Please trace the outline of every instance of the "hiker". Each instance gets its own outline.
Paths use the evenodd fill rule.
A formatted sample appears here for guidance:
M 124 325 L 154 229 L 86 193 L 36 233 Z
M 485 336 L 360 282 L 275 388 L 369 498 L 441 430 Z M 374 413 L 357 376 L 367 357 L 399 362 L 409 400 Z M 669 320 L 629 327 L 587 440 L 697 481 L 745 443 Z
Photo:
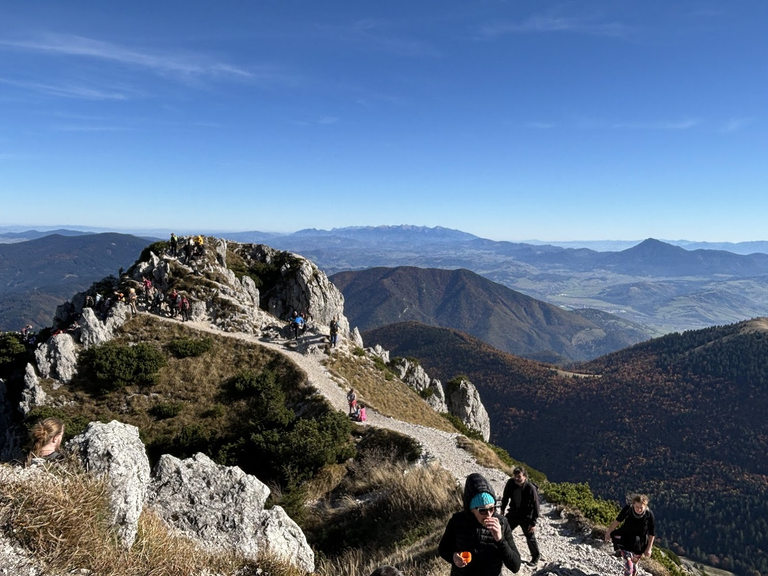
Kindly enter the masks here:
M 538 490 L 534 483 L 528 479 L 527 472 L 524 467 L 518 466 L 513 469 L 513 477 L 506 482 L 503 494 L 500 513 L 504 514 L 509 502 L 509 508 L 506 517 L 512 530 L 520 526 L 526 539 L 531 558 L 531 560 L 526 563 L 531 566 L 537 566 L 541 556 L 535 534 L 536 522 L 540 514 Z
M 349 414 L 352 415 L 356 408 L 357 403 L 357 399 L 356 394 L 353 388 L 351 388 L 347 394 L 347 399 L 349 407 Z
M 163 293 L 160 289 L 156 289 L 154 297 L 151 306 L 151 310 L 158 312 L 156 313 L 161 313 L 165 297 Z
M 63 455 L 58 452 L 64 433 L 64 423 L 59 419 L 54 417 L 50 417 L 36 423 L 30 431 L 32 443 L 32 448 L 27 456 L 26 464 L 29 465 L 34 461 L 44 461 L 51 462 L 62 459 Z
M 176 305 L 177 297 L 179 296 L 177 291 L 174 287 L 171 292 L 168 299 L 168 305 L 171 317 L 175 317 L 177 312 L 177 303 Z
M 145 301 L 148 305 L 151 299 L 152 283 L 148 277 L 144 277 L 142 281 L 144 292 L 145 297 Z
M 473 473 L 466 478 L 463 496 L 464 510 L 456 513 L 450 518 L 438 547 L 439 556 L 451 564 L 450 576 L 500 576 L 502 569 L 502 564 L 515 573 L 519 571 L 521 564 L 520 556 L 514 542 L 512 531 L 506 518 L 496 512 L 496 499 L 492 486 L 481 474 Z
M 129 288 L 129 294 L 128 298 L 130 309 L 133 314 L 138 314 L 137 304 L 136 306 L 137 300 L 137 296 L 135 288 Z
M 170 243 L 171 255 L 174 257 L 178 256 L 177 255 L 178 241 L 177 235 L 176 237 L 175 233 L 171 233 L 170 239 Z
M 336 317 L 334 317 L 330 324 L 330 341 L 331 347 L 336 347 L 338 337 L 339 325 Z
M 626 505 L 609 527 L 605 535 L 605 542 L 612 541 L 614 549 L 625 561 L 623 576 L 635 576 L 638 564 L 642 556 L 650 557 L 655 537 L 655 516 L 648 506 L 649 498 L 645 495 L 635 495 L 631 503 Z M 621 527 L 617 528 L 622 523 Z
M 183 297 L 181 293 L 177 293 L 172 301 L 173 311 L 173 317 L 180 316 L 182 311 L 182 307 Z
M 297 341 L 298 339 L 299 332 L 303 330 L 305 323 L 303 318 L 301 314 L 297 314 L 294 318 L 292 322 L 292 326 L 294 333 L 294 337 Z
M 191 318 L 190 311 L 191 305 L 189 300 L 185 294 L 181 301 L 181 309 L 182 321 L 189 321 Z
M 379 567 L 371 573 L 371 576 L 403 576 L 402 572 L 394 567 L 387 565 Z

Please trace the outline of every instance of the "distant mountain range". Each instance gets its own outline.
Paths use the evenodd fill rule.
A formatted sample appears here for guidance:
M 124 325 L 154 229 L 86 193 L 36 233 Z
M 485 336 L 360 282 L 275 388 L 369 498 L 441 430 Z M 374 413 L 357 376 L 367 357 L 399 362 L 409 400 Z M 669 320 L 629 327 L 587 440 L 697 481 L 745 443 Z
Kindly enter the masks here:
M 613 252 L 599 252 L 587 249 L 493 241 L 455 230 L 414 226 L 342 227 L 328 231 L 309 229 L 286 235 L 258 232 L 222 233 L 223 237 L 243 242 L 262 242 L 279 249 L 292 251 L 310 258 L 328 274 L 377 267 L 417 266 L 421 268 L 466 269 L 523 294 L 568 310 L 592 309 L 618 316 L 628 322 L 645 326 L 657 334 L 730 323 L 768 314 L 768 254 L 741 255 L 719 250 L 687 250 L 651 238 L 627 249 Z M 765 243 L 741 243 L 733 247 L 761 248 Z
M 330 278 L 345 296 L 345 314 L 353 326 L 366 330 L 404 321 L 415 321 L 431 325 L 454 328 L 475 336 L 501 350 L 523 356 L 554 363 L 589 359 L 626 347 L 652 337 L 647 330 L 614 316 L 596 311 L 570 312 L 537 300 L 496 283 L 465 269 L 451 270 L 399 267 L 395 268 L 373 268 L 361 271 L 340 272 Z
M 463 373 L 476 385 L 492 420 L 491 440 L 538 469 L 546 470 L 551 480 L 585 481 L 601 495 L 623 501 L 628 493 L 650 493 L 653 507 L 669 541 L 685 542 L 689 549 L 676 548 L 679 553 L 712 554 L 719 564 L 742 574 L 768 571 L 768 418 L 768 319 L 762 318 L 736 324 L 664 336 L 594 360 L 567 372 L 501 352 L 473 337 L 454 330 L 408 322 L 363 332 L 366 345 L 380 344 L 394 355 L 417 358 L 430 375 L 445 381 Z
M 28 323 L 38 328 L 50 326 L 56 306 L 68 300 L 73 293 L 83 290 L 95 281 L 111 274 L 116 275 L 121 267 L 126 268 L 132 264 L 136 257 L 149 242 L 145 239 L 123 234 L 108 233 L 81 235 L 47 235 L 34 240 L 8 244 L 0 244 L 0 330 L 18 330 Z

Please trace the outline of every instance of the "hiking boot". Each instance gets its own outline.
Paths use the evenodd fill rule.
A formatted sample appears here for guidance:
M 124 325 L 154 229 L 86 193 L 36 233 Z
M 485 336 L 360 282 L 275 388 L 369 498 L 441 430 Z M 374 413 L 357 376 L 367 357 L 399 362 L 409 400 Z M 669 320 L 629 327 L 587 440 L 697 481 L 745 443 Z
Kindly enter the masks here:
M 537 558 L 533 558 L 527 562 L 525 563 L 529 566 L 534 567 L 538 565 L 541 560 L 541 557 L 535 557 Z

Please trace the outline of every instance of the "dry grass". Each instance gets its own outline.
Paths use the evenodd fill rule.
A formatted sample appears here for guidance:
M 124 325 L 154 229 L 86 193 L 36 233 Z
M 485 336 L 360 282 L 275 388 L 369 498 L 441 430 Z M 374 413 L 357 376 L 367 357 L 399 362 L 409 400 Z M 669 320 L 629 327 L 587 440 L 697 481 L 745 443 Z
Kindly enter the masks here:
M 397 378 L 387 380 L 383 372 L 376 368 L 369 358 L 340 354 L 334 354 L 328 361 L 327 367 L 357 390 L 359 400 L 382 414 L 405 421 L 455 433 L 457 431 L 448 421 L 433 410 L 429 406 L 417 393 Z
M 124 324 L 116 341 L 122 343 L 147 342 L 163 349 L 176 338 L 211 338 L 213 348 L 198 357 L 175 358 L 170 354 L 166 366 L 160 370 L 157 384 L 147 388 L 131 386 L 102 397 L 94 397 L 86 389 L 75 382 L 70 386 L 64 386 L 56 390 L 46 387 L 46 391 L 62 406 L 59 410 L 63 416 L 85 422 L 96 420 L 108 422 L 114 418 L 140 428 L 144 442 L 149 445 L 158 440 L 171 438 L 186 426 L 204 426 L 211 429 L 224 430 L 237 424 L 243 402 L 226 400 L 227 409 L 212 413 L 211 409 L 222 401 L 222 385 L 241 371 L 261 372 L 266 366 L 278 372 L 286 390 L 299 390 L 307 378 L 295 365 L 277 353 L 255 344 L 232 338 L 199 332 L 180 324 L 164 322 L 149 315 L 139 315 Z M 153 415 L 152 408 L 170 402 L 184 403 L 181 412 L 172 418 L 160 419 Z M 67 430 L 68 436 L 79 431 L 71 428 Z
M 318 559 L 317 574 L 352 575 L 369 574 L 376 566 L 388 563 L 402 568 L 409 566 L 409 574 L 443 574 L 448 572 L 436 569 L 443 561 L 435 562 L 437 541 L 451 514 L 461 509 L 461 495 L 454 478 L 445 470 L 436 466 L 410 466 L 402 462 L 393 462 L 369 453 L 367 457 L 349 464 L 349 472 L 333 496 L 315 506 L 311 517 L 303 527 L 311 542 L 327 554 Z
M 497 454 L 485 443 L 481 441 L 468 438 L 464 436 L 458 436 L 457 441 L 458 447 L 463 449 L 470 453 L 477 461 L 479 465 L 490 468 L 494 468 L 500 470 L 509 476 L 512 476 L 513 467 L 503 462 Z
M 272 576 L 305 576 L 304 572 L 266 554 L 256 562 L 249 562 L 232 554 L 214 554 L 201 550 L 190 540 L 173 532 L 154 514 L 146 510 L 141 515 L 136 541 L 129 550 L 121 546 L 110 523 L 108 487 L 105 482 L 86 473 L 73 460 L 61 465 L 50 466 L 47 470 L 30 470 L 26 477 L 4 475 L 5 480 L 0 486 L 0 528 L 17 539 L 19 543 L 54 572 L 67 572 L 83 568 L 101 576 L 185 576 L 204 573 L 233 574 L 240 569 L 243 575 L 256 574 L 259 567 Z

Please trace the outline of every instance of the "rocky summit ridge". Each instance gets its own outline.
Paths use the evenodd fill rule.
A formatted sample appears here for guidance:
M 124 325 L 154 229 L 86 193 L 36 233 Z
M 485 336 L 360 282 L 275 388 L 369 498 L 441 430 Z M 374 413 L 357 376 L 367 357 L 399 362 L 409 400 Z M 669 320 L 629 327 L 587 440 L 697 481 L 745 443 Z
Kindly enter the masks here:
M 36 347 L 36 366 L 26 366 L 22 401 L 15 406 L 7 401 L 7 386 L 0 380 L 0 424 L 6 423 L 0 445 L 4 461 L 20 454 L 20 436 L 12 434 L 13 410 L 25 415 L 34 408 L 51 403 L 39 381 L 45 377 L 53 387 L 66 386 L 75 376 L 80 352 L 110 341 L 123 323 L 133 315 L 150 312 L 149 300 L 139 313 L 117 295 L 141 291 L 144 278 L 150 279 L 155 290 L 184 292 L 191 302 L 189 326 L 205 332 L 226 333 L 232 337 L 260 343 L 287 356 L 307 373 L 309 382 L 337 409 L 346 411 L 345 391 L 352 383 L 339 381 L 320 362 L 329 350 L 325 337 L 332 319 L 339 321 L 341 337 L 338 354 L 350 354 L 364 345 L 357 330 L 350 327 L 343 310 L 343 296 L 311 262 L 299 256 L 260 245 L 239 244 L 206 237 L 204 254 L 196 259 L 170 256 L 149 249 L 124 275 L 104 279 L 57 309 L 53 335 Z M 135 521 L 143 506 L 152 506 L 164 520 L 206 547 L 253 555 L 262 547 L 272 548 L 306 572 L 314 571 L 314 558 L 301 530 L 278 506 L 264 510 L 268 488 L 236 467 L 218 466 L 202 453 L 185 460 L 163 455 L 152 472 L 136 429 L 118 422 L 108 424 L 92 423 L 84 433 L 70 442 L 69 449 L 78 454 L 89 470 L 107 476 L 112 487 L 111 507 L 118 533 L 128 546 L 135 536 Z M 588 532 L 573 529 L 556 509 L 548 506 L 539 534 L 546 563 L 535 568 L 523 567 L 521 574 L 573 576 L 620 573 L 620 563 Z M 450 410 L 487 439 L 491 423 L 474 386 L 466 380 L 443 385 L 410 360 L 398 359 L 394 364 L 398 377 L 420 393 L 436 411 Z M 499 471 L 482 467 L 469 454 L 456 446 L 457 435 L 383 416 L 372 410 L 365 425 L 387 428 L 412 436 L 423 446 L 424 459 L 439 462 L 461 482 L 469 472 L 485 473 L 500 494 L 507 477 Z M 21 566 L 29 575 L 48 573 L 9 541 L 0 538 L 0 566 Z M 295 310 L 308 315 L 310 337 L 293 340 L 287 320 Z M 0 467 L 5 483 L 29 471 Z M 389 360 L 386 350 L 369 348 L 366 357 Z M 94 305 L 97 293 L 110 305 Z M 526 551 L 524 540 L 518 533 L 518 549 Z M 0 574 L 16 574 L 5 569 L 0 567 Z M 124 462 L 112 456 L 122 453 Z

